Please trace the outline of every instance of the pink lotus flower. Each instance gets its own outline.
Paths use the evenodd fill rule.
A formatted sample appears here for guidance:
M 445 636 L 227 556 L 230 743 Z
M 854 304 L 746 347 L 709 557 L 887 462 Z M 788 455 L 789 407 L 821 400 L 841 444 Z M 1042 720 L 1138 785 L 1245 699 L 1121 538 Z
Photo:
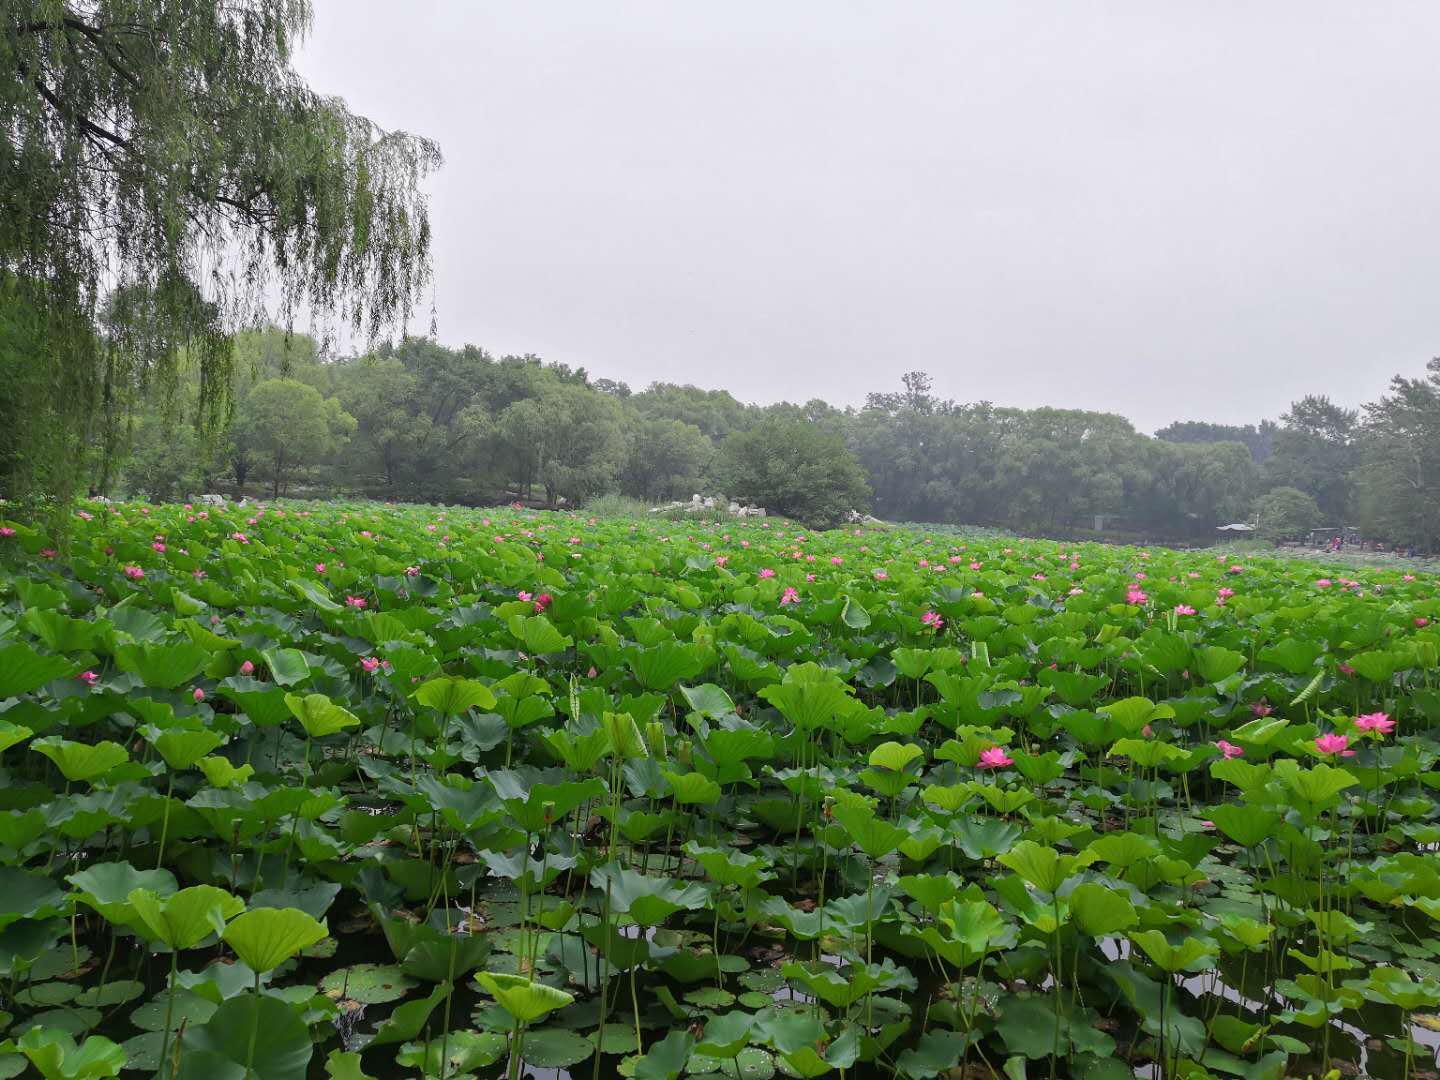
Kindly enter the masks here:
M 1228 573 L 1235 574 L 1243 573 L 1243 566 L 1236 564 L 1230 566 L 1228 569 Z
M 1338 664 L 1338 669 L 1343 675 L 1351 676 L 1355 674 L 1355 669 L 1347 663 L 1342 662 Z
M 843 564 L 843 558 L 839 556 L 832 556 L 830 560 L 832 565 L 839 566 Z
M 1036 572 L 1033 576 L 1032 574 L 1032 579 L 1038 581 L 1044 581 L 1048 579 L 1045 574 Z
M 360 662 L 360 666 L 368 673 L 372 673 L 378 670 L 381 665 L 381 661 L 377 658 L 372 656 L 363 658 Z
M 932 610 L 927 610 L 921 617 L 922 625 L 936 631 L 940 630 L 944 626 L 944 621 L 942 617 L 939 613 Z
M 1403 576 L 1402 580 L 1406 582 L 1412 582 L 1416 580 L 1415 575 L 1407 573 Z
M 724 555 L 719 555 L 715 557 L 715 565 L 721 568 L 725 567 L 728 561 L 728 556 Z
M 969 569 L 973 571 L 979 571 L 982 567 L 982 563 L 978 561 L 972 561 L 969 565 Z
M 1222 587 L 1217 591 L 1217 596 L 1222 599 L 1226 599 L 1235 595 L 1235 591 L 1228 587 Z
M 1071 596 L 1082 595 L 1084 592 L 1083 588 L 1078 587 L 1073 587 L 1068 591 L 1067 595 Z
M 13 538 L 16 534 L 16 530 L 12 527 L 4 526 L 0 528 L 0 538 L 4 538 L 6 539 Z
M 1316 737 L 1314 744 L 1317 751 L 1324 755 L 1332 756 L 1336 755 L 1349 757 L 1354 755 L 1354 751 L 1348 749 L 1349 740 L 1347 736 L 1332 733 Z
M 1147 723 L 1142 729 L 1141 733 L 1145 738 L 1153 737 L 1154 733 L 1153 726 Z
M 799 602 L 799 595 L 797 591 L 794 587 L 786 587 L 783 592 L 780 601 L 781 606 Z
M 1383 712 L 1359 715 L 1355 722 L 1356 728 L 1363 732 L 1377 732 L 1381 734 L 1389 734 L 1394 730 L 1396 722 Z
M 421 568 L 418 566 L 407 566 L 405 570 L 406 576 L 413 577 L 419 576 L 421 572 Z
M 1271 715 L 1274 711 L 1273 707 L 1265 700 L 1250 705 L 1250 710 L 1255 718 L 1262 718 Z
M 805 580 L 810 583 L 813 583 L 816 579 L 816 575 L 813 573 L 807 573 L 805 576 Z
M 248 676 L 252 675 L 255 669 L 255 666 L 253 662 L 247 659 L 239 666 L 239 673 L 242 675 Z
M 192 692 L 192 698 L 197 703 L 203 702 L 205 699 L 205 693 L 203 689 L 199 687 L 195 687 Z
M 151 543 L 152 550 L 162 554 L 166 552 L 167 548 L 163 542 L 156 541 Z
M 1322 578 L 1315 582 L 1316 586 L 1323 589 L 1331 587 L 1333 583 L 1329 578 Z
M 1008 756 L 1003 748 L 995 746 L 981 752 L 976 768 L 991 770 L 1006 767 L 1014 764 L 1013 759 Z
M 194 580 L 198 582 L 206 577 L 206 572 L 202 569 L 198 567 L 191 571 L 191 575 Z
M 242 544 L 248 544 L 250 541 L 244 532 L 237 532 L 232 533 L 231 538 L 235 541 Z
M 138 581 L 145 577 L 145 572 L 141 567 L 134 565 L 128 565 L 123 569 L 124 576 L 132 580 Z
M 323 562 L 317 562 L 314 566 L 314 571 L 318 574 L 322 574 L 326 573 L 326 564 Z
M 76 679 L 88 685 L 93 685 L 98 681 L 99 677 L 97 673 L 91 670 L 87 670 L 75 675 Z
M 1229 759 L 1243 756 L 1244 750 L 1240 747 L 1231 743 L 1224 739 L 1219 739 L 1215 744 L 1221 752 L 1223 758 L 1227 760 Z
M 1175 607 L 1174 611 L 1177 616 L 1191 616 L 1196 614 L 1196 608 L 1185 604 L 1180 604 Z
M 347 595 L 345 601 L 347 605 L 358 610 L 363 609 L 367 606 L 367 599 L 357 596 Z
M 772 569 L 767 567 L 760 570 L 757 576 L 761 579 L 769 579 L 775 577 L 775 571 Z
M 1146 579 L 1147 575 L 1143 572 L 1138 572 L 1134 574 L 1134 579 L 1138 581 L 1142 581 Z
M 535 599 L 533 603 L 534 610 L 538 614 L 543 614 L 553 601 L 553 597 L 547 593 L 541 593 Z
M 1141 589 L 1132 587 L 1127 591 L 1126 598 L 1126 602 L 1131 605 L 1144 605 L 1148 600 L 1148 595 Z
M 1429 618 L 1423 616 L 1419 616 L 1414 618 L 1414 624 L 1416 627 L 1421 628 L 1428 626 L 1430 622 Z
M 527 591 L 522 590 L 517 593 L 517 599 L 524 602 L 530 602 L 532 599 L 532 594 Z

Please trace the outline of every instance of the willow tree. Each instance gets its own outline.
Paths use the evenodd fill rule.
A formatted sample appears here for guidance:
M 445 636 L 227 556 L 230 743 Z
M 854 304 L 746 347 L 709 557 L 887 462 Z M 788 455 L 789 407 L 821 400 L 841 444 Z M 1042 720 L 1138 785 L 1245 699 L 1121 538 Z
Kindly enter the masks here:
M 195 364 L 201 392 L 189 418 L 205 429 L 227 413 L 233 331 L 267 317 L 289 323 L 302 311 L 372 337 L 404 322 L 428 279 L 430 232 L 421 181 L 441 161 L 435 144 L 405 133 L 388 132 L 306 85 L 292 67 L 293 48 L 310 23 L 309 0 L 0 0 L 0 380 L 0 495 L 44 491 L 65 499 L 84 476 L 87 447 L 111 437 L 128 395 L 171 385 L 181 364 Z

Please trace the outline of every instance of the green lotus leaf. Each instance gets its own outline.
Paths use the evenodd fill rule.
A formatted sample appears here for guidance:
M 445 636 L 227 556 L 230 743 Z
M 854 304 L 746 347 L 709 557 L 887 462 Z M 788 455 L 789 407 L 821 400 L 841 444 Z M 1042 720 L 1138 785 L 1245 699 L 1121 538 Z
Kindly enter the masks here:
M 89 782 L 100 778 L 125 761 L 129 760 L 129 754 L 123 746 L 111 741 L 104 741 L 94 744 L 81 743 L 63 739 L 58 736 L 49 736 L 34 740 L 30 745 L 31 749 L 51 759 L 68 782 Z
M 272 970 L 304 949 L 325 937 L 328 933 L 327 924 L 296 908 L 265 908 L 244 912 L 226 925 L 222 937 L 248 967 L 262 974 Z
M 325 694 L 315 693 L 302 695 L 286 693 L 285 702 L 291 713 L 300 723 L 307 735 L 312 738 L 321 738 L 360 724 L 359 718 L 348 710 L 333 703 Z
M 521 1023 L 529 1024 L 557 1009 L 565 1007 L 574 1001 L 574 996 L 568 992 L 516 975 L 480 971 L 474 977 L 481 989 L 488 993 L 513 1017 Z
M 224 1001 L 206 1023 L 186 1028 L 182 1038 L 181 1068 L 178 1080 L 212 1080 L 217 1077 L 256 1078 L 266 1080 L 306 1080 L 314 1048 L 308 1029 L 296 1007 L 274 996 L 243 994 Z
M 54 680 L 74 674 L 81 666 L 74 660 L 60 656 L 41 654 L 23 642 L 8 645 L 0 649 L 0 701 L 31 692 Z
M 1093 937 L 1102 937 L 1112 935 L 1137 924 L 1139 918 L 1133 905 L 1125 894 L 1094 882 L 1083 882 L 1070 892 L 1067 899 L 1072 917 L 1082 932 Z
M 173 950 L 183 950 L 195 947 L 212 934 L 221 935 L 227 929 L 226 922 L 244 910 L 244 901 L 222 889 L 207 885 L 197 885 L 164 896 L 147 887 L 133 889 L 126 900 L 146 932 Z
M 475 708 L 490 709 L 496 705 L 495 696 L 488 687 L 473 680 L 445 676 L 430 680 L 415 690 L 412 696 L 422 705 L 436 710 L 445 716 L 457 716 Z

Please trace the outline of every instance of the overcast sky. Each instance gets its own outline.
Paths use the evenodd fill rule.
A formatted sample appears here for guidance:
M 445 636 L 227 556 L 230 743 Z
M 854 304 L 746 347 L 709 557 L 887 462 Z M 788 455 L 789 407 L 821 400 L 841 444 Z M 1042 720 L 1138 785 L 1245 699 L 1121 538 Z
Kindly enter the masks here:
M 1377 395 L 1394 372 L 1416 374 L 1440 347 L 1440 61 L 1440 2 L 1413 2 L 1018 2 L 787 0 L 407 0 L 315 0 L 315 26 L 298 63 L 317 90 L 339 94 L 375 121 L 438 139 L 447 163 L 431 183 L 439 340 L 567 362 L 641 388 L 655 379 L 726 388 L 744 401 L 825 399 L 855 405 L 914 368 L 930 371 L 942 396 L 1024 406 L 1044 404 L 1120 411 L 1147 431 L 1178 418 L 1247 422 L 1278 414 L 1302 392 L 1323 392 L 1352 406 Z

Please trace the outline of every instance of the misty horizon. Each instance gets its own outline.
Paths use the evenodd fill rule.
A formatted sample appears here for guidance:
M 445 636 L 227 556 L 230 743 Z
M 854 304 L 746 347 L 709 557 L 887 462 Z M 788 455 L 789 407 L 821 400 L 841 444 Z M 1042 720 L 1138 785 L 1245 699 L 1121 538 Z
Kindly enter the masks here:
M 1180 419 L 1257 424 L 1310 392 L 1353 408 L 1381 392 L 1393 374 L 1419 375 L 1440 337 L 1430 286 L 1440 269 L 1425 115 L 1440 86 L 1432 55 L 1440 33 L 1440 8 L 1420 4 L 1153 6 L 960 8 L 929 2 L 879 8 L 811 3 L 683 8 L 642 0 L 607 6 L 425 4 L 395 21 L 376 0 L 321 0 L 297 66 L 319 92 L 338 94 L 377 123 L 437 139 L 447 164 L 430 182 L 438 341 L 566 363 L 641 389 L 654 380 L 698 385 L 761 404 L 821 397 L 842 408 L 918 369 L 932 374 L 939 397 L 1017 407 L 1045 405 L 1120 413 L 1148 432 Z

